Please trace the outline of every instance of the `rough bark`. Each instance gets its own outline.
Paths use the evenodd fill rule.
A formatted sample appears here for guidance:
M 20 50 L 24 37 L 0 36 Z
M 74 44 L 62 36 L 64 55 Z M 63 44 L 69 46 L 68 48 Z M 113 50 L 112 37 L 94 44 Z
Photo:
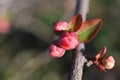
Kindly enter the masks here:
M 73 66 L 73 70 L 71 75 L 70 80 L 82 80 L 83 71 L 84 65 L 86 61 L 86 60 L 83 54 L 83 49 L 84 51 L 85 47 L 84 43 L 80 43 L 78 47 L 76 49 L 75 53 L 75 57 L 73 61 L 74 62 Z M 89 0 L 77 0 L 75 14 L 81 14 L 83 18 L 83 22 L 84 21 L 86 20 L 86 16 L 88 12 L 89 8 Z
M 86 61 L 85 57 L 83 56 L 83 52 L 85 48 L 83 43 L 79 44 L 80 45 L 76 48 L 75 52 L 75 56 L 73 62 L 74 62 L 73 66 L 72 77 L 71 75 L 71 80 L 82 80 L 82 77 L 84 64 Z

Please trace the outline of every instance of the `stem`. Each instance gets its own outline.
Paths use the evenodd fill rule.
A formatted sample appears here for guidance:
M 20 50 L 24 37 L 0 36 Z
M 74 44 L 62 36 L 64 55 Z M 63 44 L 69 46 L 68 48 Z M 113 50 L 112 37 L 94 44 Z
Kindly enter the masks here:
M 86 19 L 87 14 L 89 10 L 89 0 L 77 0 L 76 5 L 75 14 L 81 14 L 83 18 L 83 21 L 87 20 Z
M 80 43 L 76 49 L 75 52 L 75 57 L 73 61 L 74 62 L 73 67 L 72 73 L 70 77 L 70 80 L 82 80 L 83 71 L 84 65 L 85 64 L 87 60 L 85 58 L 83 54 L 83 49 L 84 51 L 85 47 L 84 43 Z M 75 14 L 79 14 L 79 12 L 82 16 L 84 21 L 86 20 L 86 16 L 88 12 L 89 4 L 89 0 L 77 0 Z
M 80 45 L 76 48 L 75 53 L 75 57 L 73 61 L 74 62 L 73 66 L 73 70 L 71 75 L 72 75 L 70 80 L 82 80 L 82 76 L 83 72 L 84 63 L 87 61 L 83 55 L 83 51 L 85 48 L 83 43 L 79 44 Z

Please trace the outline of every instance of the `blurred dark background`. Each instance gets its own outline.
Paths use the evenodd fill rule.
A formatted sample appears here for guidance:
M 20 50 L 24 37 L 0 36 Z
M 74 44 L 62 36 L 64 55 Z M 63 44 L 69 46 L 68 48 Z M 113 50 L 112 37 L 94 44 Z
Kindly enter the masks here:
M 48 48 L 51 41 L 56 38 L 56 37 L 53 32 L 53 28 L 52 23 L 61 20 L 69 21 L 69 20 L 74 14 L 75 10 L 76 0 L 0 0 L 0 18 L 2 19 L 6 19 L 10 22 L 11 26 L 10 27 L 10 31 L 7 32 L 3 34 L 0 34 L 0 80 L 67 80 L 68 75 L 70 71 L 72 61 L 71 60 L 71 54 L 70 52 L 66 54 L 65 55 L 65 56 L 59 59 L 54 59 L 49 55 Z M 120 0 L 90 0 L 90 5 L 88 14 L 87 19 L 91 19 L 100 18 L 103 20 L 103 26 L 101 30 L 96 37 L 92 42 L 86 44 L 86 51 L 89 55 L 93 56 L 94 55 L 98 52 L 105 46 L 107 47 L 107 54 L 114 56 L 116 60 L 116 63 L 115 68 L 104 73 L 100 71 L 94 66 L 93 66 L 89 68 L 85 67 L 84 69 L 84 73 L 83 80 L 119 80 L 120 78 L 120 69 L 119 71 L 120 65 L 120 37 L 119 39 L 120 33 Z

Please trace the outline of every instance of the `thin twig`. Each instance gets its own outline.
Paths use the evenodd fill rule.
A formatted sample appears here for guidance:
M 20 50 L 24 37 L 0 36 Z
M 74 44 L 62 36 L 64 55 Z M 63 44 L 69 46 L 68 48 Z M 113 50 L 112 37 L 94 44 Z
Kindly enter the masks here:
M 75 53 L 75 57 L 73 61 L 74 62 L 73 66 L 73 70 L 71 76 L 70 75 L 70 80 L 82 80 L 83 71 L 84 65 L 86 62 L 87 61 L 83 55 L 83 51 L 85 48 L 85 47 L 84 43 L 80 43 L 78 47 L 76 49 Z M 83 18 L 84 22 L 86 20 L 86 16 L 88 11 L 89 5 L 89 0 L 77 0 L 75 14 L 81 14 Z
M 83 52 L 85 48 L 83 43 L 79 44 L 80 45 L 76 48 L 75 52 L 75 56 L 74 61 L 72 74 L 70 75 L 72 75 L 70 80 L 82 80 L 82 76 L 83 72 L 84 63 L 87 61 L 83 55 Z
M 76 5 L 75 14 L 81 14 L 83 18 L 83 21 L 85 21 L 87 16 L 87 14 L 89 10 L 89 0 L 77 0 Z

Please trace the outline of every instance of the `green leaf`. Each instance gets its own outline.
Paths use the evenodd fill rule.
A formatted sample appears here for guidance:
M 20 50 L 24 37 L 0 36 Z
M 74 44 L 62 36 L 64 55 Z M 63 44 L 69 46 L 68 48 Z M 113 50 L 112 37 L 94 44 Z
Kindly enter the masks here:
M 81 28 L 76 32 L 78 36 L 80 42 L 84 42 L 85 43 L 90 41 L 94 39 L 95 35 L 96 36 L 100 29 L 102 24 L 102 20 L 100 19 L 93 19 L 95 20 L 91 20 L 83 22 Z
M 80 14 L 76 14 L 78 15 L 73 16 L 69 22 L 68 25 L 70 31 L 76 31 L 80 29 L 82 22 L 82 16 Z

